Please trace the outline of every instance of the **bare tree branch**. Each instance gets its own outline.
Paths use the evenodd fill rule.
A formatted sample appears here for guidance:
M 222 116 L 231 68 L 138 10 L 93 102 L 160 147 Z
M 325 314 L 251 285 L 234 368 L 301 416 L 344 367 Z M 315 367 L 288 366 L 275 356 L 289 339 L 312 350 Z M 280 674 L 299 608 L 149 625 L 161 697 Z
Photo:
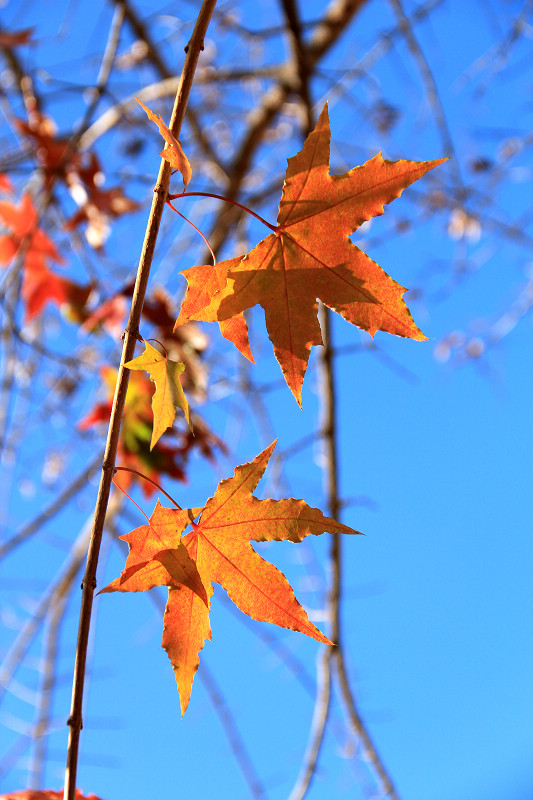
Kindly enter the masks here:
M 313 718 L 311 724 L 308 744 L 299 776 L 289 796 L 289 800 L 303 800 L 310 787 L 317 765 L 329 716 L 331 696 L 331 647 L 322 647 L 317 657 L 317 688 Z

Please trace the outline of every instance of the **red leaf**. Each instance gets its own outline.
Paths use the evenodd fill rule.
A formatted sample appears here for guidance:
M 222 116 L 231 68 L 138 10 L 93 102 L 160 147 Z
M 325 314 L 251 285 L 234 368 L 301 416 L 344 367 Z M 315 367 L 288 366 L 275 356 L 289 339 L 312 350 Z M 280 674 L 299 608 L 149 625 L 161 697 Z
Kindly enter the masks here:
M 26 193 L 22 197 L 19 206 L 10 201 L 4 201 L 0 202 L 0 220 L 6 227 L 10 229 L 14 238 L 20 242 L 26 236 L 36 227 L 38 216 L 30 195 Z
M 13 193 L 13 187 L 9 176 L 4 174 L 0 174 L 0 191 L 4 193 L 11 194 Z
M 63 790 L 59 791 L 47 790 L 33 790 L 29 789 L 20 791 L 12 792 L 0 796 L 0 800 L 63 800 Z M 75 795 L 75 800 L 101 800 L 97 796 L 93 795 L 88 796 L 84 795 L 78 788 Z
M 82 156 L 72 145 L 70 139 L 57 137 L 55 124 L 52 118 L 38 112 L 33 112 L 30 122 L 16 119 L 15 124 L 19 131 L 26 137 L 33 140 L 33 147 L 37 160 L 45 175 L 45 185 L 48 189 L 57 178 L 66 181 L 68 171 L 76 168 L 81 164 Z
M 83 287 L 61 276 L 47 268 L 43 259 L 40 263 L 36 258 L 29 262 L 27 256 L 22 289 L 22 296 L 26 308 L 25 319 L 26 323 L 38 316 L 46 305 L 51 302 L 61 307 L 65 306 L 77 309 L 85 305 L 92 290 L 91 286 Z
M 45 305 L 51 302 L 59 306 L 65 305 L 78 310 L 85 305 L 92 290 L 92 286 L 82 286 L 63 277 L 48 268 L 48 260 L 63 264 L 63 259 L 54 244 L 44 231 L 37 227 L 38 215 L 29 194 L 25 194 L 18 205 L 8 201 L 0 201 L 0 221 L 11 231 L 10 235 L 0 236 L 0 265 L 7 266 L 17 254 L 21 253 L 23 277 L 22 295 L 25 305 L 25 320 L 30 321 L 41 313 Z

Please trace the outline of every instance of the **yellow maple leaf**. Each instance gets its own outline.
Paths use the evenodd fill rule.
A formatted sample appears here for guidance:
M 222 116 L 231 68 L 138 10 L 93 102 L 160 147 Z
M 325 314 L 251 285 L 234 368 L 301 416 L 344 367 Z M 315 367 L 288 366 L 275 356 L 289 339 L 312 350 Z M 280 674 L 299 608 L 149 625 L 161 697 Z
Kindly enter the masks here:
M 185 367 L 183 363 L 173 361 L 169 359 L 146 341 L 144 341 L 145 349 L 144 353 L 132 360 L 125 363 L 124 366 L 130 369 L 147 371 L 156 387 L 152 400 L 152 408 L 154 419 L 150 449 L 152 449 L 165 431 L 172 426 L 175 418 L 175 406 L 181 408 L 190 427 L 189 406 L 178 376 L 184 371 Z

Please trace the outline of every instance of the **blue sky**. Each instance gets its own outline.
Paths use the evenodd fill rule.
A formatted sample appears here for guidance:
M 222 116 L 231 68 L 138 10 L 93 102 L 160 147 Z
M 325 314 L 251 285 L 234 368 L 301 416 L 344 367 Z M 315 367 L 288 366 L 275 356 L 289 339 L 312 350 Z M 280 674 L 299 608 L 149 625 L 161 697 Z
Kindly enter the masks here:
M 524 315 L 501 341 L 502 321 L 526 298 L 531 274 L 531 102 L 530 19 L 504 61 L 497 50 L 522 12 L 522 3 L 442 2 L 414 29 L 438 88 L 455 153 L 446 152 L 415 61 L 400 37 L 385 56 L 370 59 L 377 33 L 394 27 L 393 4 L 375 1 L 367 6 L 331 54 L 313 88 L 316 114 L 329 98 L 332 129 L 332 171 L 342 172 L 381 150 L 390 158 L 430 159 L 453 154 L 453 159 L 408 191 L 353 239 L 396 280 L 417 290 L 406 299 L 428 342 L 420 343 L 377 334 L 374 348 L 368 336 L 336 317 L 334 322 L 340 451 L 340 492 L 346 502 L 341 520 L 366 534 L 343 540 L 343 626 L 348 668 L 361 713 L 402 799 L 409 800 L 527 800 L 533 795 L 532 566 L 532 319 Z M 161 640 L 161 614 L 147 596 L 104 595 L 97 599 L 78 786 L 107 800 L 181 793 L 192 799 L 250 797 L 207 689 L 210 674 L 216 679 L 270 800 L 287 798 L 299 771 L 313 710 L 308 684 L 313 682 L 318 645 L 299 634 L 237 619 L 217 586 L 212 613 L 213 642 L 205 645 L 188 712 L 181 721 L 175 683 Z M 247 368 L 210 328 L 215 350 L 211 401 L 200 410 L 232 450 L 213 468 L 196 459 L 187 485 L 164 486 L 185 506 L 201 505 L 236 465 L 250 460 L 277 435 L 281 453 L 316 430 L 320 418 L 318 356 L 311 357 L 300 411 L 283 382 L 257 308 L 251 320 L 257 364 L 250 377 L 272 388 L 262 396 L 271 422 L 254 417 L 226 380 Z M 2 25 L 9 30 L 34 24 L 39 44 L 24 57 L 50 73 L 50 110 L 65 130 L 83 113 L 83 99 L 75 87 L 94 80 L 111 12 L 107 5 L 78 3 L 45 5 L 11 3 L 1 9 Z M 58 487 L 83 468 L 99 439 L 72 439 L 71 427 L 95 402 L 95 379 L 63 416 L 56 409 L 44 433 L 39 409 L 49 396 L 43 385 L 22 402 L 32 440 L 20 443 L 15 463 L 6 458 L 3 500 L 8 508 L 7 538 L 55 496 L 51 488 L 22 493 L 23 481 L 40 471 L 51 439 L 67 465 Z M 3 631 L 0 646 L 3 655 L 91 512 L 96 492 L 94 483 L 37 538 L 11 555 L 1 570 Z M 374 776 L 348 727 L 336 687 L 331 723 L 309 799 L 379 797 Z M 311 543 L 265 545 L 261 552 L 284 572 L 316 624 L 324 629 L 327 535 Z M 127 191 L 145 204 L 140 213 L 117 223 L 106 247 L 104 266 L 110 276 L 131 274 L 146 220 L 154 161 L 151 138 Z M 318 442 L 268 470 L 257 496 L 298 496 L 326 510 Z M 61 787 L 67 710 L 78 609 L 74 601 L 62 630 L 53 713 L 58 729 L 50 735 L 45 787 Z M 32 722 L 41 649 L 38 639 L 0 708 L 7 752 L 18 731 Z M 202 247 L 182 224 L 166 219 L 153 275 L 177 295 L 183 286 L 177 271 L 197 263 Z M 278 62 L 285 54 L 283 41 L 238 51 L 238 37 L 219 30 L 214 64 Z M 189 30 L 172 19 L 191 17 L 191 4 L 169 4 L 156 17 L 154 31 L 177 61 Z M 480 224 L 479 235 L 452 237 L 453 204 L 438 205 L 438 195 L 456 184 L 459 170 L 468 192 L 465 206 Z M 296 133 L 261 151 L 253 176 L 260 181 L 285 170 L 285 160 L 301 147 Z M 242 23 L 258 29 L 278 19 L 277 3 L 235 3 Z M 44 326 L 56 351 L 86 345 L 53 310 Z M 114 96 L 130 95 L 155 78 L 146 67 L 116 76 Z M 399 123 L 389 132 L 378 132 L 369 121 L 379 97 L 398 109 Z M 0 780 L 1 791 L 25 788 L 28 780 L 28 749 Z M 119 575 L 124 553 L 110 542 L 104 548 L 99 586 Z M 250 97 L 231 88 L 209 118 L 237 116 Z M 124 134 L 115 132 L 97 143 L 104 164 L 120 158 Z M 371 77 L 350 78 L 350 69 L 366 57 Z M 133 505 L 119 532 L 144 523 Z M 253 221 L 244 233 L 252 244 L 265 234 Z M 310 677 L 294 677 L 285 647 Z M 483 157 L 495 167 L 477 175 L 470 165 Z M 5 118 L 1 130 L 6 149 L 16 143 Z M 104 342 L 109 359 L 120 359 L 118 343 Z M 326 4 L 313 2 L 304 7 L 311 20 Z M 189 200 L 188 211 L 201 220 L 204 207 Z M 275 219 L 277 196 L 260 213 Z M 155 12 L 152 4 L 135 4 L 142 16 Z M 22 189 L 29 173 L 20 170 L 13 180 Z M 135 496 L 149 515 L 154 503 Z M 202 175 L 192 190 L 208 187 Z M 74 252 L 72 270 L 83 270 Z M 54 36 L 61 20 L 61 48 Z M 199 89 L 194 102 L 208 101 Z M 400 235 L 397 225 L 412 220 Z

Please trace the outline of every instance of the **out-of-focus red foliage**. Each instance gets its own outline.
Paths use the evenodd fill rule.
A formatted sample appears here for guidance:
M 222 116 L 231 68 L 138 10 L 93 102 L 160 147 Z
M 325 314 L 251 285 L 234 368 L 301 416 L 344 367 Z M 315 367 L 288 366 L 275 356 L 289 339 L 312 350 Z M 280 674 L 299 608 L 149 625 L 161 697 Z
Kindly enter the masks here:
M 63 796 L 63 791 L 43 790 L 33 790 L 23 790 L 1 795 L 0 800 L 62 800 Z M 95 795 L 85 796 L 78 788 L 76 791 L 76 800 L 102 800 Z
M 165 442 L 158 441 L 154 448 L 150 450 L 153 420 L 151 401 L 154 386 L 144 373 L 132 372 L 130 376 L 117 457 L 117 465 L 137 470 L 145 476 L 159 484 L 161 475 L 166 475 L 176 480 L 185 481 L 187 461 L 191 452 L 196 449 L 210 461 L 214 461 L 216 449 L 226 453 L 226 448 L 222 440 L 213 433 L 202 419 L 196 414 L 192 416 L 193 430 L 188 429 L 184 419 L 180 421 L 180 426 L 170 429 L 165 435 Z M 116 380 L 116 371 L 110 367 L 103 367 L 102 378 L 108 397 L 104 402 L 97 403 L 92 410 L 78 425 L 78 429 L 84 431 L 103 423 L 108 423 L 111 413 L 112 401 Z M 127 487 L 136 477 L 130 473 L 122 473 L 120 480 L 121 486 Z M 142 481 L 144 496 L 149 497 L 156 491 L 154 486 L 146 481 Z
M 46 304 L 51 301 L 59 306 L 66 304 L 76 306 L 85 306 L 92 287 L 77 284 L 61 276 L 49 268 L 50 261 L 60 264 L 65 263 L 55 245 L 44 231 L 38 227 L 38 213 L 29 194 L 24 194 L 18 205 L 10 201 L 0 201 L 0 220 L 11 233 L 0 235 L 0 266 L 7 266 L 18 254 L 21 259 L 23 277 L 22 286 L 22 295 L 25 305 L 25 318 L 27 322 L 39 315 Z
M 71 231 L 83 222 L 87 222 L 85 235 L 90 245 L 96 249 L 100 249 L 109 235 L 111 218 L 116 218 L 139 208 L 139 204 L 125 196 L 121 187 L 115 187 L 105 190 L 101 188 L 105 177 L 99 160 L 95 154 L 82 152 L 78 149 L 76 139 L 58 137 L 53 119 L 35 112 L 30 121 L 16 120 L 16 126 L 25 138 L 33 141 L 36 148 L 37 159 L 45 178 L 45 189 L 50 189 L 56 180 L 63 181 L 67 185 L 71 194 L 79 209 L 67 222 L 66 229 Z
M 209 339 L 198 324 L 193 322 L 181 326 L 174 331 L 175 311 L 170 297 L 164 289 L 157 288 L 145 299 L 142 315 L 143 320 L 147 320 L 156 327 L 154 336 L 164 347 L 170 359 L 184 363 L 186 367 L 181 379 L 184 390 L 200 403 L 206 399 L 207 381 L 207 372 L 201 358 L 209 343 Z M 87 312 L 82 326 L 83 330 L 92 331 L 104 330 L 115 339 L 119 337 L 123 331 L 134 287 L 134 283 L 128 283 L 117 293 L 98 305 L 92 312 Z
M 4 174 L 0 174 L 0 192 L 9 194 L 13 194 L 13 187 L 10 179 L 8 175 Z
M 79 206 L 78 212 L 70 218 L 66 225 L 66 230 L 72 230 L 83 222 L 88 222 L 85 234 L 88 242 L 94 249 L 100 249 L 105 242 L 110 230 L 109 220 L 139 209 L 139 204 L 124 195 L 121 186 L 106 190 L 100 188 L 103 182 L 104 174 L 97 158 L 94 154 L 90 154 L 87 161 L 84 165 L 70 171 L 68 175 L 68 183 L 72 195 Z

